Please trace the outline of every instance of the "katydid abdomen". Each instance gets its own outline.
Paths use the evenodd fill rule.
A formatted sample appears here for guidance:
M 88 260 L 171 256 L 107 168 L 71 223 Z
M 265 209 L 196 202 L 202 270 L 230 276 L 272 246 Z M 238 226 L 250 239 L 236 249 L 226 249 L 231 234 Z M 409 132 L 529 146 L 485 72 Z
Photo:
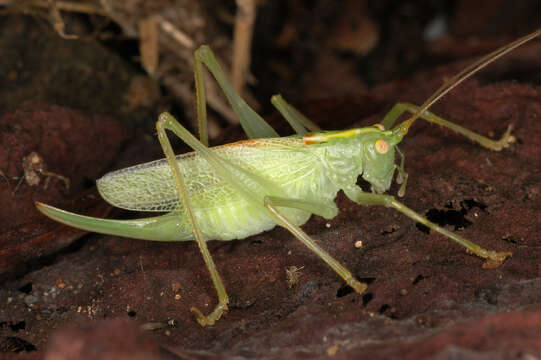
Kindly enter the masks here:
M 300 138 L 275 138 L 243 141 L 213 148 L 214 152 L 238 166 L 272 182 L 283 190 L 283 195 L 291 198 L 322 202 L 333 201 L 339 188 L 329 177 L 321 157 L 326 155 L 316 146 L 306 146 Z M 97 181 L 98 190 L 103 198 L 112 205 L 129 210 L 146 211 L 167 211 L 172 213 L 155 218 L 125 221 L 117 221 L 125 227 L 131 225 L 138 230 L 130 236 L 150 240 L 176 241 L 193 240 L 193 234 L 179 199 L 167 160 L 163 159 L 108 173 Z M 196 152 L 176 156 L 183 172 L 194 213 L 207 240 L 226 240 L 241 239 L 273 228 L 276 224 L 263 206 L 255 206 L 236 192 L 234 188 L 222 180 L 207 161 Z M 301 210 L 284 208 L 284 211 L 295 224 L 302 225 L 307 221 L 311 214 Z M 153 228 L 159 225 L 150 219 L 158 219 L 162 222 L 170 216 L 172 220 L 164 222 L 159 232 Z M 92 230 L 111 234 L 111 229 L 94 229 Z M 141 232 L 145 227 L 150 230 Z M 123 235 L 115 231 L 114 235 Z

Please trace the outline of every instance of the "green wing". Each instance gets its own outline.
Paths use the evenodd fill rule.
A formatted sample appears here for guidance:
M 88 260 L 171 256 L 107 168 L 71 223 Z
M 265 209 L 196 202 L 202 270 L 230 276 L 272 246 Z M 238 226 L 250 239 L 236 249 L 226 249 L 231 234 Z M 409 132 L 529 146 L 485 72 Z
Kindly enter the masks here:
M 213 148 L 216 154 L 245 169 L 281 187 L 299 181 L 313 173 L 319 164 L 318 159 L 310 152 L 306 151 L 301 140 L 293 138 L 277 138 L 275 139 L 264 139 L 250 140 Z M 114 206 L 130 210 L 147 211 L 181 211 L 181 207 L 169 167 L 165 159 L 138 165 L 109 173 L 97 181 L 98 190 L 103 198 Z M 197 209 L 227 206 L 243 200 L 234 190 L 219 177 L 204 158 L 197 153 L 193 152 L 177 156 L 193 206 Z

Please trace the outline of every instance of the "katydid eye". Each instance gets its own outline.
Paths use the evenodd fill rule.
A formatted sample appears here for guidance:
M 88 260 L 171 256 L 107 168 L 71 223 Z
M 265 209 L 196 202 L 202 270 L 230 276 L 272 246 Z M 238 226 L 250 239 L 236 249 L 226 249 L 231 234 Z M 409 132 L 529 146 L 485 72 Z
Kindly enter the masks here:
M 385 154 L 389 149 L 389 144 L 384 140 L 380 139 L 376 141 L 375 146 L 376 147 L 376 151 L 381 154 Z

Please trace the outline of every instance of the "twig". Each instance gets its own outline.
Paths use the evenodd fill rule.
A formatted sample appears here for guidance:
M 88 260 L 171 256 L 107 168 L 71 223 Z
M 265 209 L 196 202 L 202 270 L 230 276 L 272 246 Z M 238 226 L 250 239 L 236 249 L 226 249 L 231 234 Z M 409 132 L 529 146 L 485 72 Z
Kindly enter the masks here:
M 55 0 L 48 0 L 50 7 L 48 8 L 49 14 L 49 18 L 51 22 L 53 27 L 62 38 L 67 39 L 76 39 L 78 36 L 71 34 L 66 34 L 65 29 L 65 24 L 60 13 L 60 9 L 59 9 Z
M 103 8 L 93 5 L 94 4 L 77 3 L 66 1 L 56 1 L 55 5 L 58 10 L 65 11 L 83 13 L 91 14 L 95 14 L 105 16 L 107 15 Z M 50 8 L 50 4 L 48 0 L 35 0 L 31 2 L 30 1 L 29 5 L 37 7 L 46 8 Z M 8 6 L 12 5 L 16 6 L 19 0 L 0 0 L 0 6 Z
M 251 46 L 254 24 L 256 13 L 256 5 L 254 0 L 237 0 L 237 9 L 235 21 L 233 58 L 232 63 L 232 84 L 235 90 L 241 94 L 242 94 L 244 86 L 246 80 L 246 76 L 249 71 Z
M 159 59 L 159 37 L 158 20 L 156 16 L 150 16 L 139 21 L 139 33 L 140 37 L 139 42 L 139 48 L 141 56 L 141 62 L 146 71 L 152 76 L 154 76 L 158 67 Z
M 160 16 L 157 16 L 157 20 L 162 30 L 168 34 L 174 39 L 182 46 L 191 50 L 193 50 L 195 47 L 194 41 L 185 33 L 173 25 L 172 23 Z

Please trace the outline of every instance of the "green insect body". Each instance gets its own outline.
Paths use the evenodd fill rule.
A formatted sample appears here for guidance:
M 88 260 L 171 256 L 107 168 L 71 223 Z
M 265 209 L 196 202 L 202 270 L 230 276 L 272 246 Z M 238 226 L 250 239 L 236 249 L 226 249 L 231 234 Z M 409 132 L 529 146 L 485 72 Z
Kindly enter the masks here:
M 385 192 L 389 189 L 394 177 L 401 185 L 397 196 L 404 196 L 408 175 L 404 170 L 404 156 L 397 147 L 415 120 L 419 118 L 452 130 L 494 151 L 499 151 L 514 141 L 510 127 L 500 140 L 491 140 L 428 112 L 428 108 L 468 77 L 513 49 L 541 34 L 538 30 L 485 56 L 449 80 L 419 107 L 404 103 L 396 104 L 378 125 L 342 131 L 322 131 L 279 96 L 274 96 L 271 101 L 298 134 L 281 138 L 232 88 L 209 48 L 204 46 L 195 52 L 194 63 L 200 142 L 169 114 L 162 113 L 157 123 L 158 138 L 167 158 L 109 173 L 97 181 L 98 189 L 103 198 L 113 205 L 130 210 L 169 212 L 165 215 L 135 220 L 114 220 L 93 218 L 72 213 L 39 203 L 37 208 L 52 219 L 85 230 L 140 239 L 162 241 L 179 241 L 196 240 L 218 294 L 218 303 L 210 314 L 204 315 L 196 308 L 192 308 L 201 326 L 212 325 L 228 310 L 229 297 L 206 245 L 206 240 L 223 240 L 242 239 L 280 225 L 288 230 L 323 260 L 358 293 L 363 293 L 367 285 L 358 281 L 349 271 L 311 239 L 300 227 L 314 214 L 330 219 L 339 213 L 334 201 L 338 191 L 342 189 L 349 199 L 361 205 L 389 207 L 444 235 L 495 266 L 501 264 L 512 253 L 487 250 L 429 221 Z M 223 90 L 250 139 L 212 148 L 207 148 L 205 93 L 203 82 L 203 64 L 209 69 Z M 195 151 L 175 156 L 165 130 L 172 131 Z M 371 192 L 366 192 L 356 185 L 359 174 L 371 185 Z M 413 115 L 393 128 L 394 123 L 406 111 Z
M 232 163 L 276 185 L 281 191 L 280 196 L 324 203 L 331 209 L 335 208 L 334 201 L 338 190 L 354 185 L 360 174 L 380 193 L 389 189 L 395 170 L 394 144 L 400 139 L 390 131 L 383 131 L 376 127 L 352 130 L 353 136 L 333 138 L 326 142 L 308 145 L 298 136 L 249 140 L 212 148 L 216 155 L 227 159 Z M 93 226 L 90 230 L 107 234 L 126 236 L 147 240 L 168 241 L 185 241 L 194 239 L 192 230 L 180 203 L 168 163 L 162 159 L 112 172 L 97 180 L 97 186 L 101 196 L 112 205 L 126 210 L 172 212 L 163 216 L 133 220 L 105 220 Z M 191 152 L 176 157 L 183 172 L 194 213 L 206 240 L 225 240 L 242 239 L 273 228 L 277 223 L 263 208 L 253 205 L 236 192 L 229 184 L 218 177 L 210 164 L 196 152 Z M 285 209 L 284 213 L 295 225 L 303 225 L 309 218 L 311 214 L 303 210 Z M 376 151 L 375 144 L 380 139 L 391 145 L 384 152 Z M 326 218 L 336 217 L 337 211 L 330 211 Z M 114 225 L 130 233 L 114 231 Z M 327 136 L 333 132 L 320 133 Z

